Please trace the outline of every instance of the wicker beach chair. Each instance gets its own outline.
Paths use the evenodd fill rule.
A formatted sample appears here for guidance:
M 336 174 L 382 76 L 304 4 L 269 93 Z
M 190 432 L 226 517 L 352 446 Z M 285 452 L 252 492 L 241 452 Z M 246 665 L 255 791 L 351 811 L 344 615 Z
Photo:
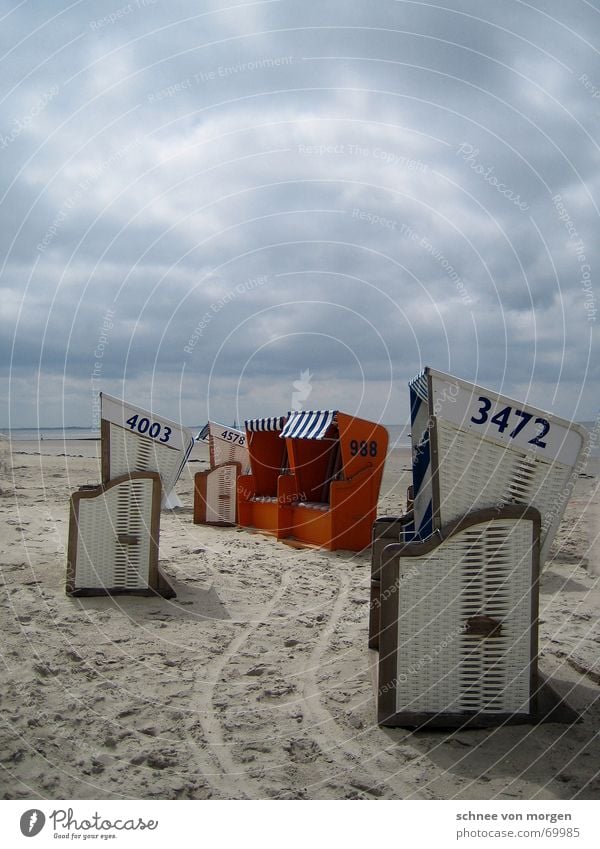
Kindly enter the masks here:
M 554 415 L 451 376 L 427 368 L 410 383 L 413 454 L 414 513 L 414 532 L 417 539 L 424 539 L 443 525 L 476 509 L 517 503 L 535 507 L 542 514 L 540 562 L 544 564 L 573 488 L 579 463 L 589 437 L 583 427 Z
M 428 725 L 450 727 L 481 726 L 534 721 L 538 715 L 537 634 L 538 585 L 541 522 L 538 510 L 507 505 L 499 509 L 478 510 L 446 526 L 425 541 L 390 545 L 385 549 L 381 574 L 381 629 L 379 651 L 378 720 L 381 725 L 417 727 Z
M 413 506 L 402 518 L 377 520 L 373 526 L 370 647 L 377 648 L 377 606 L 373 604 L 379 593 L 382 553 L 389 543 L 425 540 L 446 524 L 483 508 L 501 510 L 504 505 L 516 504 L 535 507 L 541 515 L 540 562 L 543 567 L 575 482 L 577 471 L 587 440 L 587 432 L 579 425 L 446 374 L 427 368 L 410 383 L 411 431 L 413 459 Z
M 246 444 L 246 435 L 243 431 L 214 422 L 209 422 L 198 437 L 209 443 L 210 469 L 198 472 L 194 478 L 194 523 L 200 524 L 235 525 L 237 520 L 237 475 L 249 473 L 249 456 Z
M 100 486 L 84 488 L 72 495 L 70 503 L 70 520 L 67 565 L 67 593 L 74 596 L 124 593 L 135 594 L 159 594 L 170 598 L 174 593 L 158 569 L 158 550 L 161 491 L 160 476 L 154 472 L 138 472 L 120 476 Z
M 291 412 L 280 436 L 286 442 L 290 474 L 279 482 L 280 527 L 288 539 L 330 550 L 341 549 L 360 551 L 369 545 L 387 450 L 388 432 L 382 425 L 341 412 L 329 410 Z
M 285 534 L 285 528 L 280 525 L 281 518 L 278 495 L 280 479 L 287 475 L 288 458 L 285 441 L 279 438 L 286 420 L 284 416 L 248 420 L 245 422 L 246 440 L 250 463 L 250 473 L 237 476 L 237 502 L 238 524 L 243 527 L 252 528 L 280 537 Z

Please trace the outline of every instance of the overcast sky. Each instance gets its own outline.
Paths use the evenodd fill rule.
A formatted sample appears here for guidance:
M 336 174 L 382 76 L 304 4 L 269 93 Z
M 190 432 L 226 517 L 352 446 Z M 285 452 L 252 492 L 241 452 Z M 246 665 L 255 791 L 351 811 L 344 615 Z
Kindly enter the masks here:
M 404 0 L 277 0 L 232 4 L 186 0 L 83 2 L 2 2 L 0 88 L 0 303 L 2 359 L 2 426 L 92 425 L 95 392 L 102 389 L 190 424 L 287 412 L 303 371 L 304 408 L 335 408 L 391 423 L 408 419 L 408 380 L 427 364 L 573 419 L 594 419 L 599 405 L 600 2 L 584 0 L 408 2 Z

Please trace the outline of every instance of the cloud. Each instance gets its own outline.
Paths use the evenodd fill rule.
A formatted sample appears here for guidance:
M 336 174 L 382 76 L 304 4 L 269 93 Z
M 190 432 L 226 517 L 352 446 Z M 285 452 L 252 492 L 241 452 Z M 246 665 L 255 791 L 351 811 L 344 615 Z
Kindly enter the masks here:
M 196 424 L 211 410 L 225 420 L 286 410 L 301 370 L 314 372 L 314 403 L 354 409 L 389 422 L 408 418 L 406 380 L 426 363 L 532 399 L 568 417 L 593 419 L 597 405 L 591 381 L 597 378 L 597 317 L 598 127 L 594 49 L 587 43 L 598 13 L 583 4 L 567 21 L 560 3 L 498 11 L 467 0 L 452 9 L 403 3 L 372 7 L 329 2 L 300 9 L 293 4 L 254 3 L 234 9 L 134 0 L 112 10 L 97 2 L 48 14 L 27 5 L 6 11 L 0 122 L 0 317 L 7 423 L 27 424 L 42 410 L 52 424 L 90 422 L 97 343 L 105 333 L 100 382 L 107 391 L 123 391 L 142 404 L 151 397 L 163 414 L 175 407 Z

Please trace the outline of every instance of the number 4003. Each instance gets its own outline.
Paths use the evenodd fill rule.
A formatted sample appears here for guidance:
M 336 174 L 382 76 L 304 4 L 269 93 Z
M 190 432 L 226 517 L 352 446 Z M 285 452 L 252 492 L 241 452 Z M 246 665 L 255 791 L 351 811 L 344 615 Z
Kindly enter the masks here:
M 147 435 L 154 439 L 158 439 L 160 442 L 167 443 L 172 432 L 171 428 L 167 426 L 163 426 L 158 422 L 152 422 L 146 417 L 141 417 L 137 414 L 130 418 L 125 422 L 132 429 L 143 435 Z

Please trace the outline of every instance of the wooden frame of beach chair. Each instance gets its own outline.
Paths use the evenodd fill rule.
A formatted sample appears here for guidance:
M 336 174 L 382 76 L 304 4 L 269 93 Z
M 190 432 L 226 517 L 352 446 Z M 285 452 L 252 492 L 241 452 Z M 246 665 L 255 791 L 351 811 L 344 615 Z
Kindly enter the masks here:
M 372 526 L 371 573 L 369 614 L 368 647 L 377 650 L 379 646 L 380 614 L 381 570 L 383 552 L 387 546 L 409 539 L 413 537 L 412 511 L 408 511 L 403 517 L 378 517 Z
M 490 507 L 499 509 L 508 504 L 530 505 L 538 509 L 542 517 L 540 562 L 543 566 L 572 491 L 588 438 L 585 428 L 528 405 L 428 367 L 409 383 L 410 391 L 414 502 L 411 511 L 395 523 L 378 519 L 373 528 L 371 625 L 369 647 L 377 648 L 377 611 L 372 608 L 377 595 L 381 552 L 386 543 L 426 539 L 444 525 L 479 509 Z
M 226 526 L 235 525 L 237 521 L 237 481 L 238 475 L 249 472 L 249 456 L 246 444 L 246 435 L 244 431 L 210 421 L 202 432 L 207 434 L 204 439 L 208 441 L 209 447 L 210 469 L 198 472 L 194 475 L 194 524 L 210 524 Z
M 107 483 L 120 475 L 143 471 L 154 471 L 160 474 L 163 493 L 163 506 L 177 506 L 177 499 L 173 492 L 174 487 L 194 446 L 193 434 L 178 423 L 160 416 L 105 393 L 100 393 L 101 403 L 101 460 L 102 482 Z
M 113 594 L 158 594 L 171 598 L 175 594 L 158 568 L 158 547 L 160 520 L 161 488 L 160 475 L 155 472 L 136 472 L 120 476 L 98 487 L 85 487 L 71 496 L 66 591 L 71 596 L 81 596 Z
M 279 512 L 280 479 L 290 477 L 287 473 L 287 453 L 285 441 L 279 438 L 286 420 L 285 416 L 249 420 L 245 421 L 246 439 L 250 462 L 250 473 L 239 475 L 237 481 L 237 501 L 238 523 L 241 527 L 253 528 L 280 538 L 286 534 L 287 528 L 281 525 L 284 514 Z
M 287 529 L 287 536 L 301 544 L 333 550 L 340 549 L 359 551 L 369 546 L 387 451 L 388 432 L 382 425 L 338 411 L 299 411 L 290 414 L 281 436 L 286 441 L 291 475 L 280 481 L 279 508 L 283 515 L 280 526 Z
M 533 508 L 507 505 L 499 509 L 479 510 L 445 526 L 425 541 L 390 545 L 384 551 L 381 572 L 381 628 L 379 654 L 377 702 L 379 725 L 421 727 L 426 725 L 445 727 L 488 726 L 537 720 L 538 586 L 541 524 L 539 512 Z

